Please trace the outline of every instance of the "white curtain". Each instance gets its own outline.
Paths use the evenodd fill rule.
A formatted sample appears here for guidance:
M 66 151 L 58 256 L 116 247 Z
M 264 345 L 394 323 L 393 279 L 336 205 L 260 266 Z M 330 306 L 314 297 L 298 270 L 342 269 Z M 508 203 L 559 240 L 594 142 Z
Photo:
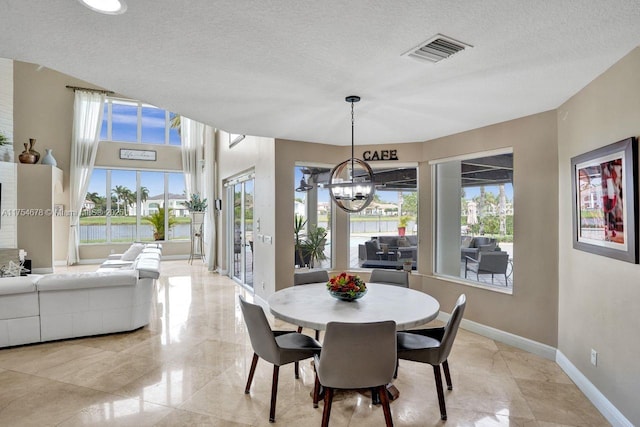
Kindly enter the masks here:
M 216 268 L 216 247 L 217 243 L 216 232 L 216 220 L 215 201 L 217 198 L 217 174 L 215 158 L 215 140 L 216 134 L 215 130 L 209 126 L 205 126 L 204 169 L 204 194 L 208 201 L 208 206 L 205 218 L 205 249 L 208 271 L 214 271 Z
M 182 164 L 185 181 L 185 186 L 188 200 L 192 194 L 200 194 L 202 188 L 201 179 L 203 153 L 204 139 L 204 124 L 195 121 L 182 116 L 180 125 L 181 135 Z
M 215 169 L 215 129 L 207 125 L 181 116 L 181 139 L 182 161 L 187 199 L 193 194 L 199 194 L 201 198 L 207 199 L 207 208 L 205 218 L 204 229 L 205 259 L 211 272 L 215 269 L 216 250 L 215 195 L 216 182 Z
M 72 134 L 70 174 L 70 209 L 73 213 L 70 219 L 70 229 L 68 249 L 67 264 L 72 265 L 79 261 L 79 253 L 78 249 L 80 237 L 79 232 L 79 221 L 89 183 L 95 162 L 104 108 L 105 94 L 76 90 L 74 104 L 74 114 Z

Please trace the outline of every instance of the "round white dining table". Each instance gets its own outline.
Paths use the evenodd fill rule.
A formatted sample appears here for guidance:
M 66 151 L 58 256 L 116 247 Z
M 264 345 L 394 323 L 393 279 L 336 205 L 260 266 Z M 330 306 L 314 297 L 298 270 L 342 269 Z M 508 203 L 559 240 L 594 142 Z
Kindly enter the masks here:
M 373 283 L 366 283 L 368 293 L 356 301 L 342 301 L 331 296 L 327 290 L 325 283 L 316 283 L 289 287 L 276 292 L 267 299 L 272 314 L 277 318 L 293 324 L 318 330 L 325 330 L 328 322 L 333 321 L 355 323 L 363 323 L 390 320 L 395 320 L 397 330 L 404 330 L 425 324 L 437 317 L 439 310 L 439 303 L 428 294 L 407 288 L 396 286 Z

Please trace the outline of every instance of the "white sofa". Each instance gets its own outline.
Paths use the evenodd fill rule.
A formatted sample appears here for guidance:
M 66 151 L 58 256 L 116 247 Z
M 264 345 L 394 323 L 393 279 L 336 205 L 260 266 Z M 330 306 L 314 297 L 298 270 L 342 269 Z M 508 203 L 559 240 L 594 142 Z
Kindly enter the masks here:
M 54 274 L 0 279 L 0 347 L 133 330 L 148 324 L 149 320 L 155 280 L 159 277 L 161 253 L 159 249 L 145 248 L 134 260 L 117 267 L 113 263 L 102 265 L 96 272 Z

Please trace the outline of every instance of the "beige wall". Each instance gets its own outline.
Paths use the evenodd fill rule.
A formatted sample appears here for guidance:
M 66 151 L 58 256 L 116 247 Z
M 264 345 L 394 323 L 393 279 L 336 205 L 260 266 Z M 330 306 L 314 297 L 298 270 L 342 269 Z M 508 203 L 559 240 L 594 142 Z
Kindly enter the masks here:
M 34 64 L 14 61 L 14 148 L 16 158 L 24 149 L 23 144 L 31 138 L 36 138 L 36 148 L 43 156 L 46 148 L 51 148 L 58 166 L 63 172 L 63 193 L 59 200 L 69 210 L 69 200 L 70 150 L 73 116 L 74 91 L 66 88 L 67 85 L 94 88 L 99 87 L 83 81 Z M 132 144 L 122 143 L 100 144 L 97 156 L 96 166 L 114 165 L 124 168 L 178 171 L 182 170 L 180 148 L 173 146 L 141 146 L 137 143 L 134 147 L 157 151 L 157 162 L 123 160 L 119 159 L 119 148 L 131 148 Z M 103 259 L 111 253 L 122 253 L 129 245 L 119 245 L 81 245 L 80 250 L 80 258 L 86 260 L 96 260 Z M 56 238 L 54 242 L 54 261 L 58 264 L 65 263 L 67 256 L 68 238 Z M 169 255 L 189 253 L 189 242 L 169 242 L 164 245 L 163 255 Z M 69 222 L 67 217 L 56 217 L 54 224 L 56 236 L 68 236 Z
M 557 272 L 557 175 L 556 117 L 554 112 L 548 112 L 424 143 L 398 144 L 390 147 L 398 149 L 399 163 L 419 162 L 420 195 L 419 272 L 412 275 L 410 286 L 428 291 L 441 302 L 443 310 L 448 311 L 460 293 L 465 292 L 470 302 L 466 315 L 467 319 L 553 346 L 557 344 L 557 315 L 558 305 Z M 514 201 L 518 214 L 515 224 L 515 251 L 516 266 L 514 270 L 515 290 L 512 296 L 437 278 L 432 275 L 431 178 L 430 160 L 513 146 L 514 158 Z M 261 215 L 275 215 L 274 223 L 275 285 L 263 291 L 256 287 L 258 294 L 268 295 L 272 292 L 292 285 L 294 249 L 287 237 L 293 235 L 293 210 L 294 166 L 298 163 L 335 164 L 338 159 L 350 157 L 350 147 L 306 143 L 297 141 L 275 140 L 275 209 Z M 348 215 L 338 210 L 334 216 L 334 270 L 340 271 L 348 268 Z M 367 148 L 381 149 L 381 146 L 371 147 L 357 147 L 357 153 Z M 221 163 L 231 163 L 228 159 L 220 157 Z M 243 171 L 247 164 L 236 168 Z M 262 177 L 256 171 L 256 177 L 259 181 Z
M 514 220 L 514 290 L 512 295 L 499 293 L 450 281 L 446 281 L 429 275 L 425 276 L 423 282 L 424 290 L 437 298 L 443 310 L 449 312 L 460 293 L 466 293 L 468 302 L 464 318 L 555 347 L 557 342 L 557 314 L 558 306 L 557 273 L 558 269 L 557 252 L 557 156 L 555 112 L 547 112 L 427 142 L 423 146 L 424 151 L 423 158 L 426 161 L 509 147 L 513 147 L 514 169 L 514 205 L 516 214 Z M 431 241 L 432 207 L 430 166 L 424 161 L 419 169 L 420 189 L 420 217 L 419 232 L 421 236 L 420 259 L 422 265 L 431 265 L 434 250 Z
M 640 266 L 573 249 L 572 244 L 571 170 L 570 163 L 572 157 L 640 133 L 640 48 L 636 48 L 633 52 L 587 86 L 558 109 L 559 177 L 559 250 L 560 254 L 559 283 L 559 326 L 558 349 L 635 425 L 640 425 L 640 407 L 637 403 L 640 390 L 640 365 L 638 361 L 640 342 L 637 338 L 640 327 Z M 599 352 L 597 368 L 590 364 L 591 348 Z
M 62 204 L 69 210 L 69 178 L 70 146 L 72 126 L 74 92 L 64 86 L 73 85 L 96 88 L 97 87 L 46 68 L 39 69 L 38 65 L 14 61 L 14 141 L 15 159 L 24 149 L 23 144 L 28 142 L 30 138 L 36 139 L 35 149 L 44 155 L 46 148 L 50 148 L 57 162 L 57 167 L 63 171 L 63 186 L 64 192 L 60 198 Z M 54 246 L 54 251 L 56 262 L 66 260 L 68 238 L 55 239 Z M 68 218 L 61 218 L 56 221 L 56 235 L 68 235 Z
M 275 233 L 275 203 L 273 192 L 277 171 L 274 166 L 275 160 L 274 140 L 270 138 L 255 137 L 249 136 L 233 147 L 229 149 L 228 134 L 219 131 L 217 160 L 218 166 L 218 177 L 221 182 L 245 172 L 253 171 L 255 175 L 254 200 L 254 242 L 253 246 L 254 262 L 254 288 L 257 295 L 265 297 L 275 291 L 275 280 L 274 267 L 276 259 L 280 257 L 274 250 L 278 240 Z M 219 194 L 223 201 L 223 208 L 219 220 L 220 226 L 218 236 L 218 264 L 224 269 L 232 268 L 228 265 L 234 259 L 228 256 L 226 245 L 229 237 L 229 233 L 233 233 L 233 225 L 227 216 L 228 202 L 226 189 L 219 187 Z M 258 236 L 272 236 L 271 243 L 266 242 Z M 258 219 L 260 223 L 260 231 L 256 230 Z

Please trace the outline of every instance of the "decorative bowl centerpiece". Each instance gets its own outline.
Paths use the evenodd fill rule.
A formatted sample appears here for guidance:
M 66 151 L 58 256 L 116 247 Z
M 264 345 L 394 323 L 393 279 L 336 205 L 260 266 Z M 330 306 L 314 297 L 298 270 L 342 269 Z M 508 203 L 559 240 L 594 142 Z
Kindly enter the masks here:
M 345 301 L 352 301 L 361 298 L 366 294 L 367 290 L 365 283 L 359 276 L 348 274 L 344 272 L 331 278 L 327 284 L 327 289 L 332 297 Z

